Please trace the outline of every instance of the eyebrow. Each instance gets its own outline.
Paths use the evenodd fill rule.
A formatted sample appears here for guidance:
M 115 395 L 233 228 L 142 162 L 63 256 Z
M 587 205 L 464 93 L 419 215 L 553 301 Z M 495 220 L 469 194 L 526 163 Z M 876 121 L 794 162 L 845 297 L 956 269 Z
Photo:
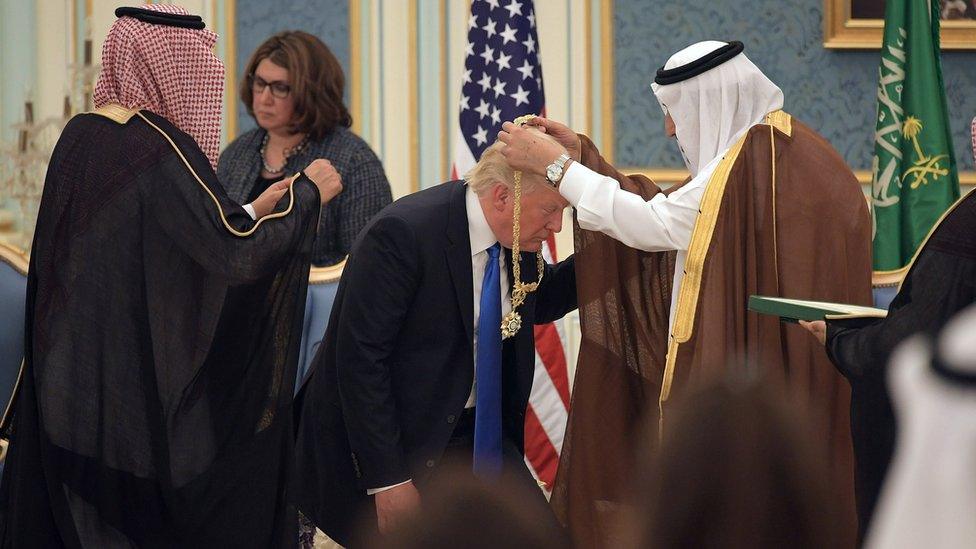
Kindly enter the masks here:
M 289 85 L 289 82 L 285 80 L 268 80 L 255 73 L 253 76 L 256 78 L 260 79 L 263 81 L 267 84 L 284 84 Z

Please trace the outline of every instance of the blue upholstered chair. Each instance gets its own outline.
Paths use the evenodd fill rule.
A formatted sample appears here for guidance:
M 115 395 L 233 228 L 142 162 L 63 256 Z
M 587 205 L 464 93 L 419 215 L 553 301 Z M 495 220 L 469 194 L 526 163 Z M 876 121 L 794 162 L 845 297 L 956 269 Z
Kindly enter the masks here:
M 24 355 L 24 332 L 26 285 L 26 275 L 28 267 L 28 258 L 23 252 L 14 247 L 0 243 L 0 409 L 5 415 L 17 381 Z M 3 440 L 0 444 L 0 469 L 1 471 L 7 443 Z
M 323 338 L 329 320 L 345 261 L 337 265 L 323 268 L 313 267 L 310 272 L 308 293 L 306 303 L 296 385 L 296 393 L 308 373 L 314 357 Z
M 872 283 L 874 306 L 880 308 L 887 309 L 897 293 L 901 282 L 907 270 L 902 272 L 873 272 Z

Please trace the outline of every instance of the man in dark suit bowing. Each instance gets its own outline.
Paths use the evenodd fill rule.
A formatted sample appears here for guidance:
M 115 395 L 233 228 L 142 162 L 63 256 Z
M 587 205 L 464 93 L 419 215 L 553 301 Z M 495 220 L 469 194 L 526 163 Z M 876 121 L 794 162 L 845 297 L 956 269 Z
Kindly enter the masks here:
M 407 512 L 415 509 L 428 483 L 449 468 L 462 469 L 490 482 L 504 476 L 519 479 L 545 503 L 523 461 L 523 425 L 535 364 L 533 325 L 554 321 L 577 307 L 573 257 L 539 272 L 536 254 L 546 239 L 560 230 L 565 202 L 548 179 L 526 174 L 521 180 L 520 238 L 522 282 L 541 281 L 517 309 L 523 327 L 503 341 L 500 322 L 512 312 L 513 267 L 511 260 L 516 178 L 495 145 L 487 149 L 464 182 L 451 182 L 404 197 L 380 212 L 359 236 L 346 265 L 323 344 L 301 398 L 296 498 L 303 515 L 339 543 L 349 544 L 358 516 L 369 516 L 368 525 L 383 532 Z

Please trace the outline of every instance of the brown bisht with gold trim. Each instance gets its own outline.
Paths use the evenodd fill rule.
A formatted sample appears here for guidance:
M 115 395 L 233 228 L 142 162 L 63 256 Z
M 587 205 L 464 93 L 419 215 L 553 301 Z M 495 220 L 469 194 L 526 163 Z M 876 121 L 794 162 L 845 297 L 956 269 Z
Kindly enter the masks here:
M 191 136 L 149 111 L 134 112 L 115 105 L 71 119 L 53 153 L 42 197 L 28 275 L 25 362 L 0 493 L 0 544 L 4 547 L 286 547 L 297 544 L 296 515 L 286 492 L 293 456 L 292 400 L 312 245 L 320 209 L 319 191 L 305 176 L 297 179 L 272 213 L 256 221 L 224 194 L 209 161 Z
M 669 397 L 727 375 L 732 371 L 751 369 L 770 383 L 784 383 L 795 396 L 807 400 L 826 431 L 810 434 L 829 455 L 834 477 L 829 479 L 840 503 L 837 515 L 846 528 L 845 546 L 854 544 L 853 462 L 849 418 L 850 389 L 817 342 L 798 326 L 784 325 L 777 318 L 748 312 L 745 306 L 751 293 L 867 305 L 871 303 L 870 219 L 860 185 L 841 157 L 822 137 L 780 110 L 749 130 L 726 154 L 707 184 L 689 249 L 673 327 L 674 337 L 669 343 L 668 324 L 674 252 L 652 253 L 629 249 L 606 235 L 576 229 L 576 262 L 582 339 L 568 428 L 552 502 L 558 516 L 569 527 L 579 547 L 609 547 L 618 544 L 620 512 L 639 473 L 637 452 L 653 440 L 659 420 L 666 430 Z M 646 177 L 621 175 L 606 162 L 588 139 L 583 138 L 582 164 L 619 181 L 622 188 L 648 198 L 660 191 Z

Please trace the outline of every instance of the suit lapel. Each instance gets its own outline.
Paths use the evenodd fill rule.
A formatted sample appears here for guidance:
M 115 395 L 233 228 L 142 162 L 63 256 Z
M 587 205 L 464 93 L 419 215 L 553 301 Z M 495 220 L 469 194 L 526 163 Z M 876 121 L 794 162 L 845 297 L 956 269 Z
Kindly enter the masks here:
M 462 182 L 451 182 L 446 184 L 455 186 L 451 191 L 448 214 L 447 235 L 450 243 L 445 250 L 446 258 L 460 313 L 469 344 L 474 333 L 473 320 L 473 288 L 471 254 L 471 250 L 465 199 L 466 187 Z

